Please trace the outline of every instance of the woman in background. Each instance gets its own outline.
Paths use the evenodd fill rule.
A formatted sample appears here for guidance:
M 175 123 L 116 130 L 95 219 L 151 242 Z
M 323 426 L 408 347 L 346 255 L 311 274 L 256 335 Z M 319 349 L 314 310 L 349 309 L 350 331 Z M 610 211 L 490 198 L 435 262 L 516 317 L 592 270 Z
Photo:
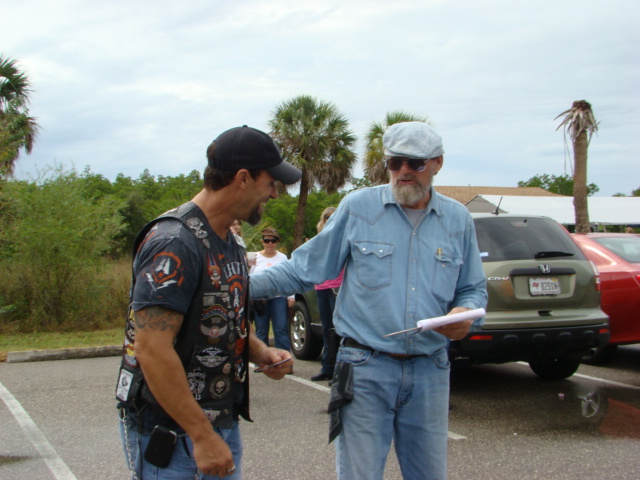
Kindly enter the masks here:
M 243 238 L 242 229 L 240 221 L 241 220 L 235 219 L 232 224 L 231 223 L 230 229 L 233 234 L 238 245 L 245 249 L 246 249 L 246 246 Z
M 293 296 L 290 301 L 285 297 L 280 296 L 264 301 L 259 301 L 263 305 L 258 305 L 254 301 L 254 316 L 256 332 L 256 336 L 269 346 L 269 334 L 270 322 L 273 327 L 275 347 L 289 351 L 290 345 L 288 326 L 288 302 L 293 303 Z M 274 228 L 264 228 L 262 232 L 262 238 L 263 250 L 256 253 L 255 265 L 250 269 L 250 274 L 256 273 L 287 260 L 287 256 L 278 250 L 278 245 L 280 241 L 280 236 Z
M 317 296 L 319 313 L 323 327 L 323 341 L 324 345 L 322 355 L 320 373 L 310 378 L 313 381 L 331 380 L 333 376 L 337 353 L 340 337 L 336 334 L 333 322 L 333 315 L 335 303 L 339 288 L 342 283 L 343 270 L 336 279 L 326 281 L 319 285 L 315 286 Z M 322 213 L 317 226 L 318 233 L 323 229 L 327 221 L 337 208 L 328 206 Z

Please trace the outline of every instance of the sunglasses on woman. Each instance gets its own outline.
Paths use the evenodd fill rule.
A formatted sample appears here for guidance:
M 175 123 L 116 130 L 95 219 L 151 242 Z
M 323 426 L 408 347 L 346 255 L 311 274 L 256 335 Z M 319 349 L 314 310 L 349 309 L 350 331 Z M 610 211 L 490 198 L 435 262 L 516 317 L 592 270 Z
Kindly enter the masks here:
M 426 167 L 426 162 L 430 159 L 422 159 L 403 157 L 385 157 L 387 168 L 391 171 L 397 171 L 401 169 L 402 165 L 406 163 L 410 169 L 416 172 L 420 172 L 424 171 Z
M 263 236 L 262 241 L 265 243 L 278 243 L 278 239 L 274 238 L 264 238 Z

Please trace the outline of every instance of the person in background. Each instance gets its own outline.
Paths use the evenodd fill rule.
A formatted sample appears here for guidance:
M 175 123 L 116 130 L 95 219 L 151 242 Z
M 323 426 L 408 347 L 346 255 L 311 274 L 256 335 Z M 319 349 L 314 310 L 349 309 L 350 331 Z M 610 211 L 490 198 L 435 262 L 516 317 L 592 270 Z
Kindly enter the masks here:
M 288 308 L 293 306 L 293 297 L 288 298 L 277 295 L 262 302 L 255 307 L 254 316 L 257 337 L 268 345 L 270 323 L 273 327 L 274 339 L 276 348 L 290 351 L 290 341 L 288 327 Z M 278 250 L 278 245 L 281 239 L 277 231 L 272 228 L 266 228 L 262 230 L 262 238 L 263 250 L 257 252 L 255 263 L 249 274 L 253 275 L 279 264 L 287 260 L 287 256 Z
M 486 283 L 471 214 L 462 204 L 437 193 L 431 183 L 444 164 L 442 138 L 423 121 L 392 124 L 383 135 L 385 162 L 390 175 L 390 184 L 355 190 L 345 197 L 321 232 L 292 252 L 292 259 L 252 276 L 250 295 L 255 299 L 306 291 L 328 279 L 336 278 L 344 267 L 344 275 L 333 318 L 336 331 L 342 338 L 331 386 L 329 440 L 335 440 L 337 480 L 382 480 L 388 453 L 393 442 L 403 478 L 409 480 L 446 479 L 449 384 L 450 365 L 447 352 L 447 339 L 460 340 L 470 331 L 472 320 L 461 321 L 416 334 L 384 335 L 415 327 L 419 320 L 486 307 L 487 298 Z
M 336 299 L 343 277 L 343 270 L 338 277 L 315 286 L 318 303 L 318 309 L 323 328 L 323 349 L 321 363 L 321 370 L 318 374 L 311 377 L 311 381 L 317 381 L 330 380 L 333 376 L 337 352 L 339 344 L 340 338 L 336 333 L 333 323 L 333 315 Z M 319 234 L 328 220 L 335 211 L 336 207 L 327 207 L 322 213 L 319 221 L 317 225 L 317 230 Z
M 242 229 L 241 223 L 239 219 L 235 219 L 231 225 L 230 230 L 233 234 L 235 238 L 235 239 L 239 246 L 246 250 L 246 245 L 243 238 Z
M 632 227 L 631 226 L 627 226 L 625 229 L 625 233 L 632 234 L 634 233 L 634 231 Z
M 244 125 L 223 132 L 208 146 L 203 188 L 192 200 L 166 213 L 143 228 L 135 242 L 129 312 L 116 391 L 124 453 L 134 479 L 240 479 L 242 475 L 242 442 L 238 423 L 239 417 L 249 420 L 248 362 L 253 362 L 262 367 L 286 360 L 279 365 L 263 371 L 269 378 L 280 379 L 292 370 L 293 360 L 289 351 L 269 347 L 255 336 L 247 321 L 248 271 L 243 251 L 229 232 L 234 219 L 243 219 L 254 225 L 260 222 L 266 202 L 278 197 L 276 181 L 291 185 L 299 180 L 302 172 L 283 160 L 273 140 L 265 133 Z

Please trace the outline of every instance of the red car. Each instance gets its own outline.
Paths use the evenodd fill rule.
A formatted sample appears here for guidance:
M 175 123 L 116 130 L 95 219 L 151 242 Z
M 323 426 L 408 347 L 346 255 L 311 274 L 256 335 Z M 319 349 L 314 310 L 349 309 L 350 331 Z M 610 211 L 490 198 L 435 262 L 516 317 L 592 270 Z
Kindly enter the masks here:
M 619 233 L 591 233 L 586 235 L 572 234 L 574 240 L 589 259 L 595 263 L 600 274 L 601 286 L 601 308 L 610 318 L 610 344 L 597 349 L 593 357 L 589 359 L 585 363 L 602 363 L 613 358 L 617 349 L 617 345 L 639 343 L 640 339 L 640 235 Z

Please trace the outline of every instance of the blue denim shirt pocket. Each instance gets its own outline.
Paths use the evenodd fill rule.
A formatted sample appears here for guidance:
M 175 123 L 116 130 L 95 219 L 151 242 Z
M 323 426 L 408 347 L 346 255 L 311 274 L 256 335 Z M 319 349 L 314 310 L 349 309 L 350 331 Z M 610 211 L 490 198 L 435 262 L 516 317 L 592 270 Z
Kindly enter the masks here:
M 386 287 L 391 284 L 392 266 L 392 255 L 394 247 L 392 244 L 371 242 L 354 242 L 355 250 L 352 254 L 354 260 L 357 278 L 360 284 L 369 289 L 374 290 Z
M 440 252 L 435 255 L 435 260 L 437 267 L 434 272 L 433 285 L 435 286 L 434 293 L 439 300 L 448 304 L 454 298 L 456 285 L 459 277 L 461 267 L 463 262 L 461 258 L 456 258 L 451 256 L 445 252 Z

